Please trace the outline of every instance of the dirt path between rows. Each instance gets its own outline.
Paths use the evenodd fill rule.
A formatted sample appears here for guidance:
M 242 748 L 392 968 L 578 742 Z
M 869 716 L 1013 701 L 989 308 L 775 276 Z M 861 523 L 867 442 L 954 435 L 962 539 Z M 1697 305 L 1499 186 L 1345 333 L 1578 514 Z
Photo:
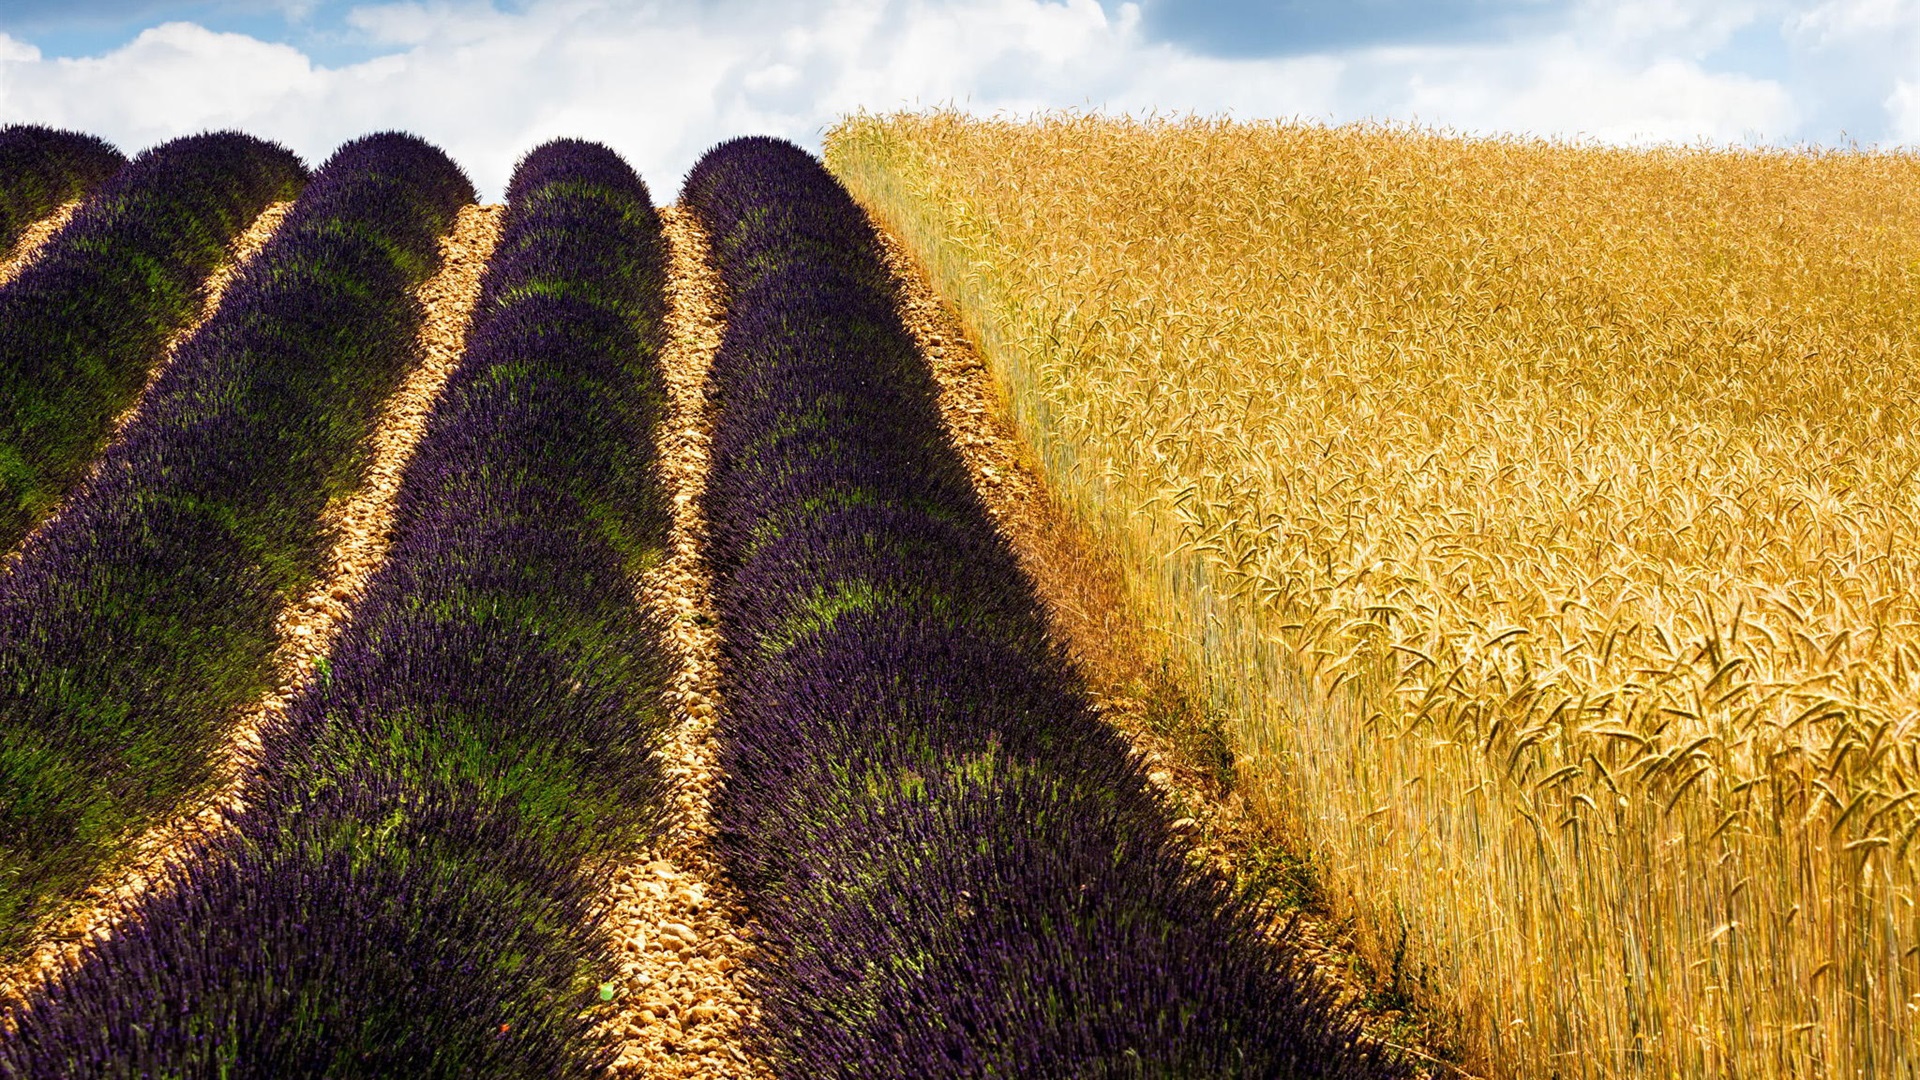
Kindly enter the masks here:
M 55 208 L 51 213 L 28 226 L 4 256 L 0 256 L 0 288 L 9 283 L 27 267 L 51 239 L 70 222 L 82 204 L 82 200 L 71 200 Z
M 967 336 L 956 313 L 940 299 L 909 251 L 893 234 L 876 222 L 904 321 L 937 381 L 943 422 L 997 528 L 1010 544 L 1043 601 L 1052 635 L 1065 646 L 1085 678 L 1101 716 L 1126 737 L 1170 806 L 1193 858 L 1231 879 L 1259 872 L 1255 864 L 1272 857 L 1275 844 L 1250 822 L 1239 795 L 1229 792 L 1194 750 L 1211 751 L 1204 738 L 1205 716 L 1160 663 L 1133 611 L 1120 565 L 1048 490 L 1033 453 L 1014 431 L 1006 402 L 991 371 Z M 1381 1004 L 1380 994 L 1341 930 L 1310 910 L 1290 908 L 1275 912 L 1267 931 L 1298 949 L 1350 1008 L 1358 1009 L 1368 1036 L 1397 1048 L 1435 1076 L 1466 1076 L 1442 1059 L 1424 1019 Z
M 707 373 L 724 328 L 724 288 L 709 261 L 707 240 L 691 211 L 672 205 L 661 210 L 669 251 L 667 340 L 661 359 L 668 395 L 668 412 L 658 436 L 659 475 L 673 507 L 669 559 L 642 585 L 640 601 L 661 614 L 676 662 L 668 695 L 676 722 L 659 754 L 672 785 L 671 825 L 659 842 L 618 866 L 606 884 L 607 933 L 620 966 L 612 1012 L 598 1029 L 617 1048 L 613 1076 L 687 1078 L 692 1077 L 771 1078 L 771 1070 L 748 1054 L 740 1035 L 757 1014 L 743 981 L 753 952 L 753 926 L 714 849 L 710 800 L 719 777 L 717 740 L 718 638 L 704 549 L 707 528 L 700 505 L 710 465 L 711 421 L 707 397 Z
M 171 819 L 149 830 L 69 909 L 45 929 L 21 965 L 0 971 L 0 1013 L 8 1013 L 39 980 L 58 965 L 77 961 L 90 940 L 107 938 L 147 889 L 192 842 L 226 827 L 230 817 L 245 807 L 244 795 L 264 727 L 280 718 L 317 660 L 326 654 L 386 552 L 400 479 L 425 430 L 429 414 L 462 353 L 483 270 L 500 234 L 502 206 L 467 206 L 441 244 L 442 268 L 415 291 L 426 312 L 417 347 L 418 362 L 383 406 L 369 444 L 370 459 L 355 493 L 325 510 L 325 526 L 333 541 L 320 577 L 304 597 L 282 611 L 277 623 L 277 647 L 272 661 L 275 689 L 247 707 L 234 725 L 219 755 L 214 790 Z M 269 231 L 279 220 L 272 208 L 254 226 Z M 228 279 L 222 278 L 210 292 L 209 315 Z

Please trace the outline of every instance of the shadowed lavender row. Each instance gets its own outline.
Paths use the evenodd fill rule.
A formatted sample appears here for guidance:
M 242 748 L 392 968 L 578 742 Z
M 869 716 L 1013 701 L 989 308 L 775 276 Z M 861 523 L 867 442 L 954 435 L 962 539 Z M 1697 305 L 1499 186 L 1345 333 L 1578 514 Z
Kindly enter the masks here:
M 1258 931 L 1245 899 L 1183 861 L 1162 807 L 1047 638 L 1039 606 L 942 434 L 932 380 L 901 324 L 868 221 L 827 172 L 799 149 L 770 139 L 745 139 L 719 146 L 693 170 L 683 195 L 707 227 L 730 295 L 729 328 L 714 365 L 716 467 L 707 494 L 724 643 L 723 760 L 729 777 L 716 810 L 729 863 L 768 933 L 773 959 L 758 975 L 766 1013 L 758 1036 L 783 1076 L 804 1077 L 1152 1076 L 1347 1077 L 1398 1075 Z
M 0 250 L 11 248 L 28 228 L 67 201 L 83 198 L 111 178 L 126 162 L 121 152 L 97 136 L 34 125 L 10 125 L 0 128 Z
M 440 151 L 405 135 L 364 138 L 341 149 L 312 180 L 273 239 L 230 287 L 220 309 L 160 376 L 136 421 L 107 452 L 97 475 L 0 580 L 0 953 L 20 946 L 50 909 L 78 892 L 118 847 L 211 781 L 216 750 L 241 707 L 267 688 L 277 613 L 314 581 L 327 547 L 320 516 L 329 499 L 357 485 L 376 411 L 412 361 L 422 313 L 412 291 L 438 263 L 438 240 L 474 189 Z
M 663 784 L 651 755 L 665 722 L 660 629 L 634 600 L 636 576 L 664 556 L 668 515 L 653 473 L 653 433 L 665 400 L 657 364 L 665 262 L 660 225 L 641 180 L 606 148 L 564 141 L 538 149 L 520 165 L 467 353 L 448 385 L 400 490 L 393 545 L 324 671 L 305 687 L 285 726 L 268 733 L 260 786 L 235 832 L 198 850 L 174 883 L 150 895 L 135 924 L 56 979 L 21 1018 L 15 1039 L 0 1045 L 0 1076 L 602 1076 L 609 1057 L 588 1035 L 588 1012 L 612 966 L 594 929 L 599 866 L 653 832 L 661 822 Z
M 100 187 L 19 276 L 0 289 L 0 548 L 10 548 L 68 492 L 106 442 L 113 417 L 133 402 L 170 338 L 200 314 L 206 280 L 227 255 L 227 245 L 272 201 L 293 197 L 307 177 L 304 168 L 291 151 L 241 134 L 227 133 L 181 138 L 145 152 Z

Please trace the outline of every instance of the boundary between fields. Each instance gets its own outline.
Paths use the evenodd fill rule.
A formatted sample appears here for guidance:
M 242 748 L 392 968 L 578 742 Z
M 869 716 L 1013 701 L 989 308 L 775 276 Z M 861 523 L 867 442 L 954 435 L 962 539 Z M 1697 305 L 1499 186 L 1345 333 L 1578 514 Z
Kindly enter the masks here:
M 1173 823 L 1194 860 L 1235 881 L 1266 872 L 1272 853 L 1235 795 L 1194 751 L 1201 748 L 1226 752 L 1207 741 L 1202 707 L 1151 656 L 1149 639 L 1135 616 L 1121 568 L 1051 495 L 1032 452 L 1014 431 L 1001 388 L 953 309 L 942 300 L 904 242 L 870 213 L 905 326 L 938 385 L 938 404 L 943 426 L 996 528 L 1011 547 L 1042 601 L 1050 632 L 1081 671 L 1101 717 L 1127 740 L 1154 787 L 1178 815 Z M 1283 937 L 1310 962 L 1317 976 L 1334 986 L 1344 1007 L 1358 1011 L 1368 1037 L 1412 1058 L 1435 1076 L 1474 1077 L 1446 1058 L 1434 1019 L 1383 1004 L 1362 958 L 1349 946 L 1347 934 L 1308 907 L 1280 902 L 1271 906 L 1265 933 L 1276 942 Z

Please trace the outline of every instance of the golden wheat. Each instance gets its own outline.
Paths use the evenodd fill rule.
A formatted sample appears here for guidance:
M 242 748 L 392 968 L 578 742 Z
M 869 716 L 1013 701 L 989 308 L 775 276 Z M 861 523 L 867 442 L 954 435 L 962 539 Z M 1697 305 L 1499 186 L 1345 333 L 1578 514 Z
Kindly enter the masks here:
M 1466 1060 L 1485 1071 L 1531 1077 L 1920 1075 L 1920 363 L 1920 158 L 1907 154 L 1611 148 L 1384 128 L 1051 116 L 1020 123 L 934 113 L 850 118 L 827 136 L 828 163 L 913 248 L 991 356 L 1052 484 L 1118 551 L 1144 614 L 1235 723 L 1243 786 L 1268 820 L 1316 859 L 1336 908 L 1355 917 L 1375 962 L 1400 965 L 1428 1005 L 1451 1015 Z

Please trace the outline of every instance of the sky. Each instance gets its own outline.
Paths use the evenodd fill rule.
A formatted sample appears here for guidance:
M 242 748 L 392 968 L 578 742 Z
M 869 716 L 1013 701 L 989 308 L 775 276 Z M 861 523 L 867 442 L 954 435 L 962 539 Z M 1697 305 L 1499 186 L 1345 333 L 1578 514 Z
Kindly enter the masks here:
M 664 201 L 703 150 L 734 134 L 775 133 L 817 150 L 822 133 L 844 113 L 949 106 L 987 115 L 1024 115 L 1055 109 L 1272 118 L 1328 123 L 1374 120 L 1482 134 L 1510 133 L 1611 142 L 1909 147 L 1920 143 L 1920 0 L 964 0 L 0 0 L 0 121 L 47 123 L 101 134 L 130 153 L 183 133 L 233 127 L 284 143 L 316 165 L 343 141 L 374 130 L 409 129 L 445 148 L 496 199 L 520 154 L 562 134 L 601 140 L 627 156 Z

